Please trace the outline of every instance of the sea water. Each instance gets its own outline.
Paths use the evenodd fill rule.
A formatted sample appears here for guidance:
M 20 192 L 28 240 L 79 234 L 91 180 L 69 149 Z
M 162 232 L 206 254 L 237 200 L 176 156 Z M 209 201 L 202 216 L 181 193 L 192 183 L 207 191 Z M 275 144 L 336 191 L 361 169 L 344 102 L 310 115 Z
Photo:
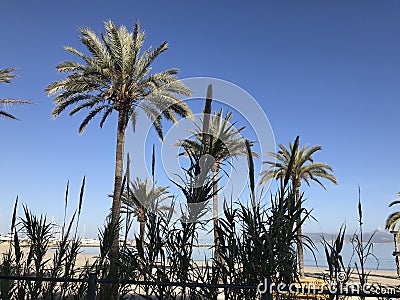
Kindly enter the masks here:
M 371 249 L 372 254 L 368 256 L 365 262 L 365 268 L 371 270 L 377 269 L 382 270 L 396 270 L 396 265 L 394 256 L 392 254 L 394 250 L 393 244 L 385 243 L 380 244 L 376 243 Z M 328 267 L 324 249 L 323 245 L 320 243 L 316 243 L 316 250 L 314 251 L 315 259 L 311 251 L 305 249 L 304 261 L 305 266 L 311 266 Z M 350 242 L 343 245 L 343 249 L 341 253 L 345 267 L 350 266 L 351 268 L 355 268 L 355 262 L 360 267 L 360 261 L 358 257 L 356 252 L 353 252 L 353 246 Z
M 374 270 L 374 269 L 385 270 L 396 270 L 395 258 L 392 256 L 393 248 L 393 244 L 374 244 L 372 250 L 372 255 L 368 257 L 365 263 L 365 269 Z M 305 266 L 316 266 L 326 268 L 328 267 L 323 246 L 321 243 L 315 243 L 316 248 L 313 253 L 307 249 L 305 249 L 304 258 L 304 262 Z M 355 268 L 355 261 L 359 266 L 359 260 L 357 256 L 353 251 L 353 245 L 349 243 L 343 244 L 343 249 L 341 253 L 344 263 L 346 267 L 350 265 L 351 268 Z M 209 261 L 213 256 L 213 250 L 209 247 L 194 247 L 192 258 L 198 261 Z M 80 252 L 87 254 L 99 255 L 99 247 L 82 247 Z

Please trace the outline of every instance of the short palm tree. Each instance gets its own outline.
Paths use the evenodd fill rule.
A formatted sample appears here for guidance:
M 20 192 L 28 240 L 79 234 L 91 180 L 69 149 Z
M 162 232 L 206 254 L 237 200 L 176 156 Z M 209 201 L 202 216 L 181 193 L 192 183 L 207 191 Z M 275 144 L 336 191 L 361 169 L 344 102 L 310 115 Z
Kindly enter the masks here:
M 325 189 L 325 187 L 319 178 L 323 178 L 337 185 L 337 180 L 331 173 L 333 170 L 331 166 L 321 162 L 315 162 L 313 158 L 314 153 L 322 149 L 321 146 L 316 146 L 310 147 L 307 145 L 301 148 L 293 147 L 294 144 L 289 143 L 289 149 L 279 143 L 279 151 L 276 153 L 272 152 L 268 152 L 267 155 L 275 159 L 274 161 L 266 161 L 262 162 L 270 167 L 261 172 L 261 183 L 265 183 L 272 179 L 285 178 L 290 162 L 291 154 L 295 154 L 290 176 L 295 194 L 295 198 L 297 202 L 301 200 L 300 192 L 301 182 L 304 181 L 309 185 L 313 180 Z M 298 237 L 298 241 L 297 248 L 298 248 L 299 272 L 300 276 L 304 277 L 304 258 L 302 242 L 301 218 L 298 218 L 297 223 L 298 229 L 297 233 Z
M 100 128 L 113 112 L 117 113 L 116 159 L 112 208 L 111 226 L 118 229 L 121 205 L 122 174 L 125 131 L 130 120 L 135 127 L 137 111 L 141 110 L 151 119 L 158 134 L 162 140 L 162 117 L 177 123 L 177 115 L 184 116 L 191 116 L 191 111 L 187 105 L 177 97 L 178 94 L 190 96 L 191 92 L 182 82 L 176 78 L 177 69 L 171 69 L 161 72 L 151 74 L 151 66 L 155 59 L 169 47 L 166 41 L 153 50 L 150 48 L 141 53 L 145 35 L 136 21 L 133 32 L 129 32 L 125 26 L 118 27 L 111 21 L 105 21 L 106 33 L 98 37 L 95 32 L 88 28 L 80 28 L 80 39 L 89 53 L 89 56 L 71 47 L 64 47 L 67 51 L 79 57 L 84 62 L 67 61 L 60 64 L 56 67 L 59 72 L 67 73 L 66 77 L 47 86 L 46 91 L 49 95 L 58 94 L 54 99 L 55 106 L 51 116 L 56 117 L 68 107 L 74 106 L 68 114 L 72 115 L 83 110 L 89 110 L 79 128 L 79 134 L 83 132 L 90 121 L 100 114 Z M 110 252 L 111 259 L 115 262 L 118 255 L 118 234 L 113 239 L 113 245 Z
M 16 78 L 18 77 L 12 73 L 17 69 L 13 68 L 9 68 L 7 69 L 0 69 L 0 83 L 11 83 L 11 80 Z M 33 104 L 33 102 L 25 100 L 5 99 L 0 99 L 0 104 L 4 105 L 17 104 Z M 0 116 L 3 116 L 7 118 L 15 120 L 19 120 L 19 119 L 10 113 L 0 109 Z
M 172 205 L 162 205 L 165 200 L 174 198 L 168 192 L 168 186 L 158 187 L 151 180 L 147 179 L 143 180 L 136 178 L 136 180 L 131 182 L 126 192 L 123 193 L 121 197 L 122 203 L 127 209 L 127 210 L 135 215 L 140 225 L 140 239 L 142 243 L 144 242 L 145 232 L 145 226 L 147 219 L 147 213 L 148 211 L 153 213 L 173 210 Z
M 394 231 L 397 224 L 399 223 L 400 219 L 400 212 L 395 212 L 391 214 L 390 214 L 387 219 L 386 221 L 386 225 L 385 227 L 387 230 Z M 391 207 L 396 204 L 400 204 L 400 200 L 395 200 L 389 204 L 389 207 Z M 400 192 L 396 195 L 400 197 Z
M 218 226 L 218 183 L 219 177 L 218 175 L 222 164 L 230 159 L 230 158 L 240 156 L 247 156 L 247 151 L 245 141 L 241 134 L 242 130 L 246 127 L 235 128 L 236 122 L 232 123 L 232 113 L 227 113 L 224 117 L 222 109 L 218 113 L 214 112 L 208 126 L 204 126 L 205 118 L 198 123 L 194 123 L 196 129 L 188 131 L 196 138 L 179 140 L 175 145 L 183 148 L 184 150 L 183 154 L 194 153 L 204 155 L 211 155 L 214 161 L 211 167 L 213 174 L 213 211 L 214 233 L 214 238 L 215 244 L 218 239 L 217 224 Z M 253 152 L 254 157 L 259 155 Z M 207 127 L 206 131 L 203 130 Z

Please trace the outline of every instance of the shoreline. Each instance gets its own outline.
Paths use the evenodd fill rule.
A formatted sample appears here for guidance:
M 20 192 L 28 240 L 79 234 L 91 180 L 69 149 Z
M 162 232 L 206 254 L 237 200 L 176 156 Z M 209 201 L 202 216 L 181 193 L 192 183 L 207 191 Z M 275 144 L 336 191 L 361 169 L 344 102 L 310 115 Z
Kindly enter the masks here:
M 396 270 L 369 269 L 365 271 L 369 273 L 369 284 L 378 283 L 382 285 L 393 287 L 400 286 L 400 279 L 397 275 Z M 327 276 L 329 272 L 328 267 L 322 266 L 305 266 L 305 276 L 308 277 L 318 279 L 322 279 Z M 98 256 L 97 254 L 80 253 L 77 255 L 76 266 L 79 268 L 84 266 L 88 263 L 89 264 L 95 263 L 94 262 Z M 357 274 L 355 269 L 353 268 L 351 272 L 350 282 L 357 282 Z M 0 255 L 9 250 L 9 246 L 3 243 L 0 246 Z M 50 249 L 46 255 L 46 259 L 52 259 L 55 252 L 53 250 L 55 249 Z M 197 260 L 195 261 L 199 266 L 204 265 L 204 261 Z M 26 256 L 26 251 L 29 247 L 22 247 L 23 251 Z
M 377 270 L 364 270 L 369 274 L 368 279 L 368 283 L 373 284 L 379 284 L 388 287 L 400 287 L 400 278 L 398 276 L 396 271 L 388 270 Z M 323 279 L 325 274 L 329 274 L 329 270 L 327 268 L 319 267 L 315 267 L 305 266 L 305 276 L 318 279 Z M 359 282 L 357 273 L 356 269 L 352 268 L 349 283 L 355 283 Z

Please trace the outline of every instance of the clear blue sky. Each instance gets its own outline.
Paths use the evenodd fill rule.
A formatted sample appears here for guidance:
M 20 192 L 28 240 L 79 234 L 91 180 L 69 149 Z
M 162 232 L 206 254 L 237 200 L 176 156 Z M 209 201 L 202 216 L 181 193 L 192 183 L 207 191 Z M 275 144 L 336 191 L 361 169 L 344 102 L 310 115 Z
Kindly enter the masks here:
M 340 185 L 327 184 L 327 192 L 314 185 L 304 189 L 307 198 L 306 207 L 314 209 L 313 214 L 320 222 L 310 221 L 304 231 L 335 232 L 345 220 L 350 231 L 356 228 L 357 186 L 361 186 L 366 230 L 384 226 L 385 219 L 392 210 L 387 207 L 399 190 L 400 145 L 398 119 L 400 103 L 400 2 L 396 0 L 380 1 L 155 1 L 26 1 L 2 0 L 0 6 L 1 45 L 0 50 L 0 68 L 17 67 L 19 78 L 11 85 L 0 85 L 0 98 L 30 99 L 38 103 L 34 106 L 15 106 L 10 110 L 23 121 L 17 122 L 1 118 L 0 233 L 6 234 L 14 199 L 16 195 L 35 212 L 60 219 L 62 215 L 65 184 L 70 179 L 70 213 L 76 207 L 81 179 L 86 174 L 87 181 L 82 220 L 88 236 L 95 236 L 111 204 L 106 194 L 112 193 L 113 179 L 116 119 L 110 119 L 103 130 L 99 129 L 97 122 L 92 123 L 81 137 L 76 131 L 83 115 L 71 118 L 66 114 L 53 121 L 50 116 L 53 105 L 50 99 L 43 91 L 47 84 L 60 78 L 53 67 L 62 61 L 73 58 L 62 47 L 68 45 L 82 49 L 78 37 L 78 27 L 87 26 L 99 33 L 103 30 L 103 20 L 110 19 L 131 29 L 138 18 L 147 34 L 146 46 L 159 44 L 166 39 L 171 47 L 155 64 L 155 69 L 177 67 L 181 69 L 180 78 L 199 76 L 215 77 L 235 83 L 251 94 L 260 104 L 271 122 L 277 143 L 287 144 L 300 134 L 302 144 L 322 145 L 323 149 L 314 157 L 333 166 Z

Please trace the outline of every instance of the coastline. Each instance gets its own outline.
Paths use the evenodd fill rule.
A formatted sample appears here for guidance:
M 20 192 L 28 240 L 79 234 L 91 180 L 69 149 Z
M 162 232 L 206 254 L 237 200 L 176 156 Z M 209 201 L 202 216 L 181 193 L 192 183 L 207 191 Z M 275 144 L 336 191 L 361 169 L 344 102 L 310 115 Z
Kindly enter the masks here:
M 372 284 L 376 283 L 382 285 L 389 287 L 395 287 L 400 286 L 400 279 L 397 275 L 395 270 L 379 270 L 366 270 L 369 274 L 369 278 L 368 282 Z M 327 268 L 322 266 L 305 266 L 305 273 L 306 277 L 318 279 L 322 279 L 327 276 L 329 272 Z M 76 267 L 82 267 L 87 264 L 91 264 L 95 261 L 98 256 L 96 254 L 80 253 L 77 256 Z M 350 282 L 355 283 L 358 281 L 357 277 L 357 273 L 355 269 L 353 269 L 350 278 Z M 0 246 L 0 255 L 8 251 L 9 247 L 7 244 L 3 243 Z M 47 252 L 45 258 L 48 259 L 52 259 L 55 252 L 51 250 Z M 26 256 L 28 247 L 20 247 Z M 204 264 L 204 261 L 196 260 L 196 263 L 200 266 Z
M 393 270 L 379 270 L 366 270 L 366 272 L 369 272 L 368 283 L 373 284 L 379 284 L 388 287 L 396 287 L 400 286 L 400 279 L 397 275 L 397 272 Z M 329 274 L 329 270 L 323 267 L 305 266 L 305 276 L 310 278 L 323 279 L 325 274 Z M 355 283 L 359 282 L 356 270 L 352 268 L 349 283 Z

